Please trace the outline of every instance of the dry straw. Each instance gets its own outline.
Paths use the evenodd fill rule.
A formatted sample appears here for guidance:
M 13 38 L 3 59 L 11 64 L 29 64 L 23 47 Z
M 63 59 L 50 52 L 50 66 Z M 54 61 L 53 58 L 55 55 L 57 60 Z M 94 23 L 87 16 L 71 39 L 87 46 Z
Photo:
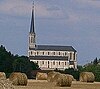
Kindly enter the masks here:
M 48 73 L 47 80 L 49 82 L 54 82 L 55 81 L 54 78 L 57 74 L 61 74 L 58 72 L 52 71 Z
M 27 78 L 26 74 L 17 72 L 14 72 L 10 75 L 9 80 L 13 82 L 11 83 L 14 85 L 21 85 L 26 86 L 27 84 Z
M 47 73 L 45 73 L 37 72 L 36 79 L 37 80 L 47 80 Z
M 72 79 L 72 81 L 76 81 L 77 80 L 73 78 L 75 77 L 71 76 L 73 75 L 67 74 L 66 75 L 71 77 Z
M 59 74 L 57 79 L 56 80 L 55 84 L 58 86 L 63 87 L 71 87 L 72 81 L 72 77 L 68 75 L 63 74 Z
M 4 72 L 0 72 L 0 79 L 6 79 L 6 74 Z
M 14 85 L 13 87 L 12 82 L 7 79 L 0 79 L 0 89 L 14 89 Z
M 95 78 L 94 74 L 91 72 L 84 72 L 80 73 L 80 81 L 83 82 L 94 82 Z

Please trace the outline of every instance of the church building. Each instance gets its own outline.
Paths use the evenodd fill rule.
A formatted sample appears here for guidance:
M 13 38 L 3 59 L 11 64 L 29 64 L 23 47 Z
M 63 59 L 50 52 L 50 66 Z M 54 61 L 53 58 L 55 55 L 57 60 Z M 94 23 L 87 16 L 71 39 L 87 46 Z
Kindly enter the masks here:
M 53 70 L 57 68 L 57 69 L 62 70 L 66 69 L 67 68 L 72 68 L 77 69 L 77 51 L 71 46 L 66 46 L 50 45 L 37 45 L 36 42 L 36 36 L 34 24 L 34 7 L 33 5 L 32 11 L 31 26 L 30 25 L 29 39 L 28 54 L 28 56 L 30 60 L 31 61 L 32 61 L 38 64 L 41 70 Z

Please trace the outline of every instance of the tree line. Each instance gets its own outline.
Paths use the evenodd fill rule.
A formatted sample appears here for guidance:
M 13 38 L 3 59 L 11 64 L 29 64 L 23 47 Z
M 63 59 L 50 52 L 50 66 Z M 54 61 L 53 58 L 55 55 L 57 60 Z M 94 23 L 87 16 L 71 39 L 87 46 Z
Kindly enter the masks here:
M 8 77 L 10 73 L 15 72 L 20 72 L 24 73 L 29 77 L 27 78 L 32 78 L 35 77 L 31 75 L 32 71 L 36 70 L 40 70 L 38 65 L 35 63 L 30 61 L 27 56 L 21 56 L 12 54 L 9 50 L 9 53 L 3 45 L 1 45 L 0 48 L 0 72 L 5 72 L 7 75 Z M 89 63 L 85 64 L 84 66 L 78 65 L 77 70 L 71 68 L 67 69 L 66 69 L 63 71 L 56 69 L 55 71 L 61 72 L 62 73 L 69 74 L 73 75 L 76 80 L 79 80 L 80 73 L 83 72 L 93 72 L 95 76 L 95 81 L 99 81 L 100 83 L 100 59 L 96 58 L 94 60 Z
M 55 71 L 66 74 L 70 74 L 74 76 L 73 77 L 77 80 L 79 80 L 80 74 L 82 72 L 92 72 L 95 76 L 95 81 L 100 82 L 100 59 L 96 58 L 94 60 L 89 63 L 88 63 L 83 66 L 79 65 L 77 66 L 77 70 L 72 68 L 66 69 L 64 71 L 56 69 Z
M 25 56 L 13 55 L 9 50 L 9 53 L 3 45 L 1 45 L 0 48 L 0 72 L 4 72 L 9 76 L 10 73 L 15 72 L 21 72 L 26 73 L 29 78 L 31 77 L 30 74 L 31 76 L 31 71 L 36 70 L 40 69 L 39 68 L 39 66 L 35 63 L 30 61 L 27 56 Z

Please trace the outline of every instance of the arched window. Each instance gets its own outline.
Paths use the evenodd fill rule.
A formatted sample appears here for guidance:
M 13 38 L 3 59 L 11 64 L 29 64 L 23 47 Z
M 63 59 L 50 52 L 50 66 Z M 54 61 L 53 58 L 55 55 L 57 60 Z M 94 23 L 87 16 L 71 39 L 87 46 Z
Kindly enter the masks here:
M 60 61 L 59 64 L 60 66 Z
M 31 43 L 33 43 L 33 37 L 31 37 Z
M 55 55 L 55 52 L 53 52 L 53 55 Z
M 44 64 L 44 61 L 42 61 L 42 64 Z
M 55 61 L 53 61 L 53 65 L 55 65 Z
M 49 60 L 48 63 L 49 65 Z
M 65 64 L 66 66 L 66 61 Z
M 59 51 L 59 56 L 61 54 Z
M 37 52 L 37 55 L 39 55 L 39 52 Z
M 70 59 L 72 59 L 72 53 L 70 53 Z
M 65 55 L 67 55 L 67 52 L 65 52 Z
M 44 56 L 44 51 L 43 54 Z
M 48 51 L 48 56 L 50 54 Z
M 31 50 L 31 54 L 32 56 L 32 52 Z

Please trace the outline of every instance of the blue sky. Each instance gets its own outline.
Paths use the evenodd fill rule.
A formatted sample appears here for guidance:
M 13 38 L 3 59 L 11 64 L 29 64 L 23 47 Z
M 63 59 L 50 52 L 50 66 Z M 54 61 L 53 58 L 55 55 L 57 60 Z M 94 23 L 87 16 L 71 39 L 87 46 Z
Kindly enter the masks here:
M 100 1 L 98 0 L 34 0 L 35 4 L 35 29 L 37 37 L 37 44 L 64 45 L 70 45 L 74 47 L 77 51 L 78 52 L 78 56 L 77 61 L 78 59 L 78 64 L 84 64 L 91 61 L 92 60 L 97 57 L 100 58 Z M 32 3 L 33 0 L 0 0 L 0 44 L 3 44 L 7 49 L 8 50 L 15 54 L 23 55 L 27 55 L 28 43 L 28 37 L 30 26 L 31 15 Z

